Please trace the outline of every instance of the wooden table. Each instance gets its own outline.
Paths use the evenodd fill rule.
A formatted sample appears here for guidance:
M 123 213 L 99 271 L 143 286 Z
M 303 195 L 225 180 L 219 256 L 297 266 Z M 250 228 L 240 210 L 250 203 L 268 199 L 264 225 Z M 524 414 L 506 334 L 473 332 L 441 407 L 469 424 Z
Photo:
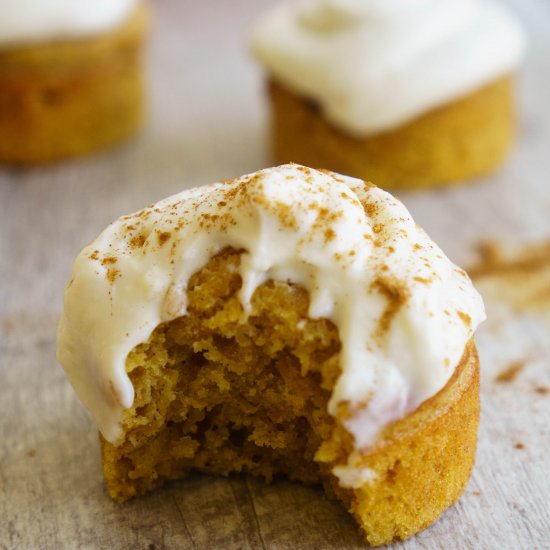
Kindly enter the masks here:
M 213 548 L 358 548 L 363 546 L 353 523 L 339 504 L 328 502 L 319 491 L 284 482 L 267 485 L 253 478 L 222 479 L 194 476 L 120 507 L 109 500 L 103 487 L 97 440 L 93 424 L 78 402 L 55 358 L 55 332 L 64 288 L 75 254 L 111 220 L 184 188 L 247 173 L 268 165 L 266 150 L 266 115 L 261 72 L 248 55 L 244 33 L 268 1 L 196 2 L 188 0 L 158 0 L 150 56 L 151 106 L 148 123 L 139 137 L 116 150 L 66 164 L 25 171 L 2 169 L 0 182 L 0 548 Z M 550 395 L 534 392 L 535 385 L 550 386 L 550 330 L 542 318 L 527 314 L 503 316 L 496 324 L 488 322 L 478 335 L 483 366 L 480 441 L 476 469 L 462 499 L 432 527 L 399 547 L 406 548 L 550 548 Z M 401 196 L 416 218 L 457 263 L 468 263 L 475 243 L 487 237 L 518 243 L 550 236 L 550 2 L 543 0 L 509 0 L 530 31 L 530 52 L 520 79 L 521 123 L 519 144 L 503 170 L 471 186 L 432 193 Z M 514 382 L 497 384 L 495 374 L 515 360 L 528 362 Z

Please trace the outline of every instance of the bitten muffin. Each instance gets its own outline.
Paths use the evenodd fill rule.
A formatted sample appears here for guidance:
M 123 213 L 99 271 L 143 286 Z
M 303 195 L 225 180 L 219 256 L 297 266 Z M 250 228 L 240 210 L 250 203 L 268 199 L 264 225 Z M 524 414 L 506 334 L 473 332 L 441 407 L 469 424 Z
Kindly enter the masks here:
M 472 333 L 484 317 L 483 304 L 464 271 L 452 264 L 412 219 L 403 205 L 386 192 L 360 180 L 295 165 L 287 165 L 181 193 L 113 223 L 78 255 L 65 295 L 65 306 L 58 333 L 58 356 L 78 394 L 98 422 L 106 484 L 111 497 L 119 503 L 193 471 L 225 475 L 240 471 L 270 479 L 279 474 L 307 484 L 322 484 L 328 495 L 339 499 L 354 516 L 369 544 L 378 545 L 409 537 L 430 524 L 461 495 L 474 462 L 479 408 L 479 366 Z
M 142 120 L 144 93 L 142 51 L 149 17 L 146 3 L 138 0 L 99 1 L 82 4 L 57 0 L 45 3 L 28 0 L 14 3 L 0 0 L 0 163 L 19 165 L 48 162 L 91 152 L 112 145 L 134 134 Z
M 515 72 L 524 51 L 524 35 L 512 15 L 491 0 L 463 0 L 418 2 L 374 0 L 307 0 L 300 2 L 287 2 L 273 9 L 258 23 L 253 36 L 253 50 L 270 75 L 268 87 L 272 115 L 271 140 L 275 162 L 293 161 L 315 166 L 322 166 L 373 181 L 384 187 L 419 188 L 459 182 L 493 171 L 506 156 L 515 135 L 516 111 L 514 92 Z

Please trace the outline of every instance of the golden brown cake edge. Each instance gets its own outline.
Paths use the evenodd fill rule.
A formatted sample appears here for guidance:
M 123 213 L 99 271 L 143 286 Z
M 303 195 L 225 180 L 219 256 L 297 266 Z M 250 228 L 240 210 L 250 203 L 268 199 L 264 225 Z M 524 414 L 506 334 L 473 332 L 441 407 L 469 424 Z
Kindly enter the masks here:
M 507 75 L 462 98 L 435 109 L 393 130 L 362 138 L 352 137 L 329 123 L 313 101 L 300 97 L 275 81 L 269 81 L 268 89 L 271 106 L 271 129 L 272 153 L 276 163 L 295 162 L 311 166 L 321 166 L 349 175 L 375 182 L 383 188 L 416 189 L 461 183 L 494 170 L 502 163 L 508 152 L 516 132 L 516 119 L 513 75 Z

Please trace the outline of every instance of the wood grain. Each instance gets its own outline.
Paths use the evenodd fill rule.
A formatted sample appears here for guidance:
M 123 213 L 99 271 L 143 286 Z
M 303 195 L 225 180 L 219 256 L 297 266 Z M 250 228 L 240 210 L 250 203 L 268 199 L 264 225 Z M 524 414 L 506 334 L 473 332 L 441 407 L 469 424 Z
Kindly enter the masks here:
M 96 433 L 93 424 L 77 400 L 55 358 L 55 332 L 65 283 L 75 254 L 112 219 L 183 188 L 240 175 L 268 165 L 265 144 L 266 115 L 261 72 L 248 56 L 244 36 L 250 24 L 269 1 L 238 0 L 230 3 L 159 0 L 150 57 L 151 111 L 148 125 L 137 139 L 115 150 L 67 164 L 26 171 L 0 170 L 0 523 L 0 548 L 103 548 L 310 549 L 363 547 L 353 522 L 338 504 L 325 499 L 320 491 L 281 481 L 268 485 L 251 477 L 213 478 L 197 475 L 121 506 L 111 503 L 103 487 Z M 464 497 L 429 529 L 397 547 L 409 549 L 470 548 L 550 548 L 550 395 L 536 389 L 550 386 L 550 327 L 541 315 L 511 312 L 494 300 L 488 304 L 490 319 L 478 335 L 482 366 L 482 414 L 477 464 Z M 528 59 L 520 79 L 521 123 L 519 144 L 505 167 L 494 176 L 470 186 L 431 193 L 401 195 L 417 219 L 452 258 L 463 264 L 471 260 L 474 243 L 489 237 L 518 243 L 550 236 L 550 111 L 547 104 L 550 85 L 550 3 L 539 0 L 509 0 L 529 29 L 531 44 Z M 526 365 L 510 383 L 495 383 L 495 377 L 516 360 Z

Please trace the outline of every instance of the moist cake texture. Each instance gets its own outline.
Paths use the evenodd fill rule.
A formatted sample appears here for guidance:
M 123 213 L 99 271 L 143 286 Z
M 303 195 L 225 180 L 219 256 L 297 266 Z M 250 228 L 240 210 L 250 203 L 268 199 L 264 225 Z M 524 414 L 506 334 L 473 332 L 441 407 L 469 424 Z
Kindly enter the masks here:
M 148 491 L 167 480 L 180 478 L 192 470 L 218 474 L 245 472 L 270 478 L 282 474 L 307 484 L 323 483 L 328 495 L 340 499 L 357 520 L 371 545 L 409 536 L 430 523 L 460 495 L 473 464 L 478 419 L 478 362 L 471 335 L 483 317 L 483 305 L 464 272 L 452 264 L 413 221 L 404 207 L 390 195 L 362 181 L 295 165 L 287 165 L 181 193 L 115 222 L 80 254 L 65 295 L 65 310 L 59 327 L 58 356 L 81 399 L 93 413 L 100 429 L 105 477 L 110 494 L 117 502 Z

